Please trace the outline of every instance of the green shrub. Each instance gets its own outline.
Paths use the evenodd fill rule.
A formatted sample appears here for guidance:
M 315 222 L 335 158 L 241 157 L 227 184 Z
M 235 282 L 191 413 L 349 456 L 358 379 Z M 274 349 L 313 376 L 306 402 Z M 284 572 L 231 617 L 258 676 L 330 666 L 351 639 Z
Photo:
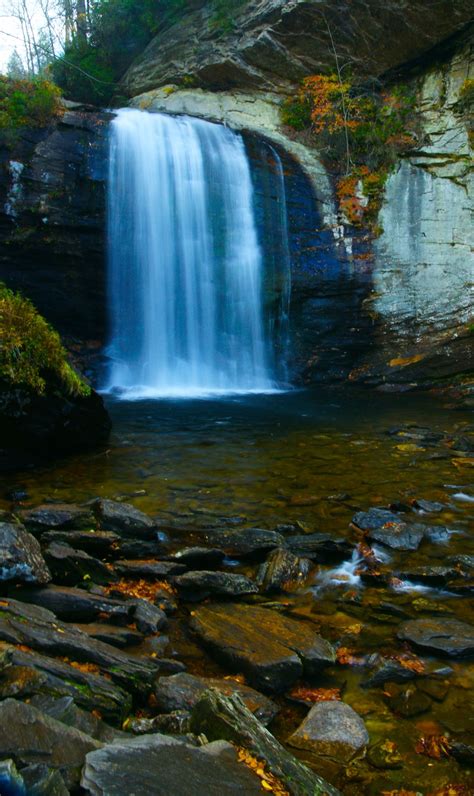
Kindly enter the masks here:
M 0 379 L 14 385 L 25 387 L 39 395 L 46 394 L 48 386 L 69 395 L 77 396 L 90 394 L 90 389 L 67 362 L 67 356 L 58 334 L 36 310 L 31 302 L 17 293 L 13 292 L 0 283 Z
M 47 126 L 62 113 L 60 101 L 61 94 L 59 88 L 49 81 L 43 78 L 36 78 L 31 80 L 23 79 L 15 79 L 0 75 L 0 129 L 16 129 L 28 126 L 43 127 Z

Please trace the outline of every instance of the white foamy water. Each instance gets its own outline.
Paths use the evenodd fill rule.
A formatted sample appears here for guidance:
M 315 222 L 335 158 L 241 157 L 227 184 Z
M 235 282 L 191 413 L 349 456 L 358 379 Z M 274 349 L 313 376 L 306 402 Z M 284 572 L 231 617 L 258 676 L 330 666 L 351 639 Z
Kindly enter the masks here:
M 263 297 L 263 260 L 257 236 L 250 169 L 242 137 L 226 127 L 190 117 L 147 113 L 136 110 L 121 110 L 111 124 L 109 183 L 109 293 L 111 333 L 109 351 L 112 360 L 107 389 L 122 392 L 129 399 L 164 397 L 202 397 L 214 395 L 273 392 L 279 388 L 272 374 L 270 344 L 265 331 Z

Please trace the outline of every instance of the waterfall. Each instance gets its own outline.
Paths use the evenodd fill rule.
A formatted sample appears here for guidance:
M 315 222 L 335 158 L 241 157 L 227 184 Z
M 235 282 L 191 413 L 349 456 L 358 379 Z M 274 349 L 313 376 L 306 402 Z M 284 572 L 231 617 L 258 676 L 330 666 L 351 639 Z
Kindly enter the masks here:
M 136 110 L 120 110 L 111 125 L 108 201 L 110 342 L 109 351 L 112 362 L 107 389 L 122 391 L 127 397 L 180 396 L 274 391 L 277 387 L 272 371 L 271 336 L 264 321 L 263 292 L 263 260 L 255 222 L 251 173 L 242 137 L 224 126 L 189 117 L 147 113 Z

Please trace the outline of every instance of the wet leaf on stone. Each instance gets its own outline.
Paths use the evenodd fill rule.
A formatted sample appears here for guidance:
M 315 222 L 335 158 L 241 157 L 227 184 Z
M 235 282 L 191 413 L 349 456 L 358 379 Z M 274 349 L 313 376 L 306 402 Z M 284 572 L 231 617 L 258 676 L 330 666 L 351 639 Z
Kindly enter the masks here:
M 243 763 L 259 777 L 261 781 L 262 788 L 275 796 L 291 796 L 277 777 L 265 769 L 265 762 L 261 762 L 256 758 L 247 750 L 239 746 L 237 749 L 238 760 Z
M 341 692 L 339 688 L 317 688 L 295 687 L 289 692 L 289 696 L 293 699 L 313 703 L 325 701 L 341 701 Z

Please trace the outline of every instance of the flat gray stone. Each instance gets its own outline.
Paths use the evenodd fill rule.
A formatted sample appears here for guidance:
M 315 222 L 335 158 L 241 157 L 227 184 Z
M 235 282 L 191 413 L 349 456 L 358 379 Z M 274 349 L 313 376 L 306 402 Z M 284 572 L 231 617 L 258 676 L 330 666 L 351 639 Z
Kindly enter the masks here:
M 397 634 L 399 640 L 408 641 L 421 649 L 455 658 L 469 657 L 474 655 L 474 626 L 455 619 L 435 619 L 428 618 L 408 621 L 401 626 Z
M 369 736 L 362 718 L 348 705 L 342 702 L 335 701 L 319 702 L 313 706 L 304 720 L 288 740 L 289 744 L 297 748 L 311 751 L 319 755 L 334 758 L 341 762 L 347 762 L 357 754 L 363 751 L 369 742 Z
M 278 612 L 269 609 L 233 603 L 228 603 L 199 607 L 194 613 L 190 624 L 201 640 L 216 656 L 236 671 L 243 672 L 251 685 L 259 690 L 276 692 L 287 690 L 305 672 L 309 677 L 335 661 L 335 651 L 331 644 L 320 636 L 311 623 L 287 617 Z
M 115 532 L 121 535 L 125 535 L 132 536 L 136 535 L 148 538 L 154 537 L 156 527 L 154 521 L 145 514 L 130 504 L 104 499 L 99 499 L 93 503 L 93 509 L 100 525 L 101 529 Z
M 123 743 L 116 743 L 87 755 L 81 783 L 86 793 L 92 796 L 121 796 L 125 794 L 139 796 L 208 796 L 262 796 L 260 780 L 247 766 L 238 762 L 236 750 L 228 742 L 219 741 L 200 747 L 191 746 L 182 740 L 158 734 L 142 736 Z

